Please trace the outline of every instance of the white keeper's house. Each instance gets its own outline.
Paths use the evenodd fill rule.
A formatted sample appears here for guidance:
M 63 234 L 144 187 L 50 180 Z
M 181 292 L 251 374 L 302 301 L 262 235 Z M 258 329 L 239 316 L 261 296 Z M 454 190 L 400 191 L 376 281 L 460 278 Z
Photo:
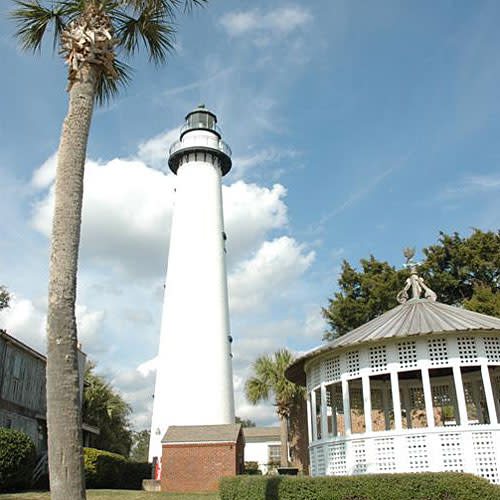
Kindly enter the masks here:
M 429 289 L 413 267 L 405 288 L 397 295 L 400 305 L 348 333 L 301 356 L 286 370 L 287 379 L 307 387 L 308 403 L 308 426 L 311 472 L 312 476 L 435 471 L 460 471 L 472 473 L 500 484 L 500 319 L 439 303 L 435 293 Z

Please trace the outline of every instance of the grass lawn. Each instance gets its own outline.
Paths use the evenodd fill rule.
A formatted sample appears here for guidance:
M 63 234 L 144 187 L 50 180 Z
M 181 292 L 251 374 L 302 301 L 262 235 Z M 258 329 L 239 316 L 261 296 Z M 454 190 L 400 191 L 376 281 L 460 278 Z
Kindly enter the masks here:
M 180 494 L 158 493 L 151 493 L 140 491 L 118 490 L 88 490 L 87 495 L 88 500 L 117 500 L 122 498 L 126 500 L 214 500 L 218 500 L 218 494 Z M 50 500 L 49 493 L 31 492 L 26 493 L 6 494 L 0 494 L 0 500 Z

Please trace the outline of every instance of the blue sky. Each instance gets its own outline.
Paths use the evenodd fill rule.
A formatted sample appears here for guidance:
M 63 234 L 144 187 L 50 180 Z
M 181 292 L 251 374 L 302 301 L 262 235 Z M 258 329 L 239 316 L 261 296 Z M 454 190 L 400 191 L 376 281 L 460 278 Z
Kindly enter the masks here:
M 141 56 L 131 61 L 135 69 L 134 82 L 109 106 L 96 110 L 89 143 L 79 281 L 78 316 L 81 340 L 87 353 L 134 407 L 133 422 L 139 428 L 149 426 L 162 296 L 175 177 L 167 172 L 166 153 L 186 112 L 202 102 L 215 111 L 234 154 L 233 172 L 224 179 L 225 216 L 228 235 L 228 258 L 237 412 L 262 424 L 273 422 L 273 408 L 267 404 L 253 408 L 245 402 L 241 389 L 254 357 L 286 345 L 297 352 L 319 344 L 324 329 L 319 310 L 335 289 L 339 267 L 343 257 L 354 263 L 371 253 L 399 267 L 403 263 L 402 248 L 409 244 L 419 249 L 436 241 L 439 230 L 468 234 L 471 228 L 496 229 L 500 226 L 500 118 L 500 6 L 497 1 L 381 2 L 318 0 L 314 2 L 212 1 L 209 7 L 179 18 L 177 50 L 164 68 L 154 68 Z M 20 53 L 12 37 L 13 27 L 5 17 L 0 18 L 0 42 L 4 71 L 0 84 L 2 99 L 0 127 L 0 175 L 3 222 L 0 246 L 0 280 L 15 296 L 11 309 L 0 315 L 0 326 L 42 351 L 46 294 L 48 237 L 54 173 L 54 157 L 67 104 L 65 70 L 61 60 L 47 49 L 41 57 Z

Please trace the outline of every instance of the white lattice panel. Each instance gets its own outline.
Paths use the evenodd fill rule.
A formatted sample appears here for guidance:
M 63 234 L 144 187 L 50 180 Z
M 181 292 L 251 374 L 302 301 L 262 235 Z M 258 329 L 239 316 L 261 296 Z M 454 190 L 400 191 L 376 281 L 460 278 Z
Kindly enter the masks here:
M 327 475 L 347 475 L 346 450 L 346 442 L 337 442 L 339 443 L 334 443 L 328 446 L 328 462 Z
M 340 376 L 341 372 L 340 367 L 340 360 L 339 356 L 336 356 L 325 360 L 325 382 L 327 383 L 336 381 L 340 380 Z
M 319 447 L 317 448 L 316 449 L 316 475 L 321 476 L 325 475 L 326 473 L 325 447 Z
M 381 372 L 387 370 L 387 357 L 386 348 L 385 344 L 380 346 L 374 346 L 369 349 L 369 355 L 370 367 L 373 372 Z
M 352 442 L 352 446 L 354 458 L 354 467 L 353 474 L 363 474 L 367 472 L 366 446 L 364 440 L 358 440 Z
M 413 435 L 406 437 L 408 459 L 409 469 L 413 472 L 421 472 L 429 470 L 429 461 L 427 441 L 427 437 L 424 435 Z
M 308 382 L 308 389 L 311 390 L 321 384 L 321 367 L 319 363 L 317 363 L 311 367 L 309 371 L 309 374 L 307 382 Z
M 359 357 L 359 352 L 360 351 L 356 350 L 354 351 L 350 351 L 346 353 L 347 366 L 349 374 L 352 375 L 358 375 L 359 373 L 360 366 Z
M 398 350 L 398 357 L 401 368 L 406 368 L 415 367 L 417 364 L 417 356 L 416 341 L 404 341 L 397 344 Z
M 317 475 L 316 460 L 316 448 L 311 448 L 310 451 L 310 458 L 311 470 L 311 474 L 312 476 L 316 476 Z
M 439 434 L 440 446 L 443 470 L 453 472 L 463 472 L 462 439 L 460 433 L 442 433 L 444 434 Z
M 477 349 L 475 339 L 472 337 L 459 337 L 457 340 L 458 349 L 461 363 L 473 363 L 477 362 Z
M 445 338 L 434 338 L 428 340 L 428 349 L 429 359 L 432 366 L 437 366 L 449 363 L 448 362 L 448 354 L 447 343 Z
M 492 363 L 500 363 L 500 338 L 496 337 L 483 337 L 484 346 L 485 350 L 488 361 Z
M 496 456 L 495 442 L 491 432 L 474 432 L 472 435 L 474 450 L 474 456 L 476 467 L 476 473 L 493 483 L 499 483 L 499 477 L 498 466 Z
M 377 471 L 382 473 L 387 472 L 394 472 L 396 469 L 396 458 L 394 438 L 381 438 L 375 439 L 376 459 L 376 465 Z

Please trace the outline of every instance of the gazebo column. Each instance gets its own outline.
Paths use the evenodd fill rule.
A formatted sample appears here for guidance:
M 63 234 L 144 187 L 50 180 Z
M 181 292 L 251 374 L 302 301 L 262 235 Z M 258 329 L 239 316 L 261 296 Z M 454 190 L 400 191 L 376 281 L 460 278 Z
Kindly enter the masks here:
M 466 405 L 464 389 L 463 384 L 461 370 L 460 366 L 455 365 L 453 368 L 453 375 L 458 405 L 460 425 L 468 425 L 467 409 Z
M 351 415 L 350 406 L 349 387 L 349 383 L 346 378 L 342 378 L 342 391 L 344 411 L 345 435 L 347 436 L 351 435 Z
M 317 436 L 317 415 L 316 410 L 317 406 L 316 399 L 316 391 L 312 389 L 311 393 L 311 397 L 312 423 L 312 437 L 313 441 L 317 441 L 318 437 Z
M 399 431 L 402 430 L 401 404 L 400 398 L 399 381 L 398 374 L 397 370 L 391 370 L 390 375 L 392 396 L 394 412 L 394 416 L 395 430 Z
M 370 380 L 369 375 L 362 375 L 362 381 L 363 403 L 364 407 L 365 427 L 365 432 L 372 432 L 372 410 L 371 397 Z
M 489 416 L 489 420 L 490 424 L 498 424 L 498 419 L 496 411 L 495 403 L 489 371 L 487 363 L 481 363 L 481 372 L 486 399 Z
M 425 404 L 426 415 L 427 425 L 428 428 L 435 428 L 435 423 L 433 407 L 432 391 L 430 381 L 429 370 L 426 366 L 421 369 L 422 376 L 422 380 L 424 396 Z
M 312 414 L 311 401 L 311 397 L 307 397 L 307 418 L 308 434 L 308 438 L 309 444 L 311 443 L 313 439 L 312 428 Z

